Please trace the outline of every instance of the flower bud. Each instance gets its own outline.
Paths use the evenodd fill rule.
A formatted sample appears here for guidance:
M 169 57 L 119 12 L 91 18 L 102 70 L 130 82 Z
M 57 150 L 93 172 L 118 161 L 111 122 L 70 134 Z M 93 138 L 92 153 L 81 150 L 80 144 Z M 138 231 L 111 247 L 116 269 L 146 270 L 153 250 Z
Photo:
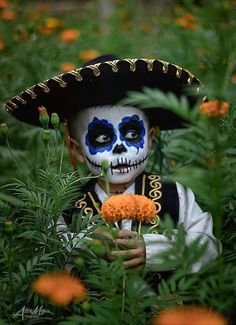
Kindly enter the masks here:
M 107 174 L 108 169 L 109 171 L 110 165 L 110 164 L 108 160 L 106 159 L 105 158 L 102 162 L 101 167 L 105 174 L 106 172 Z
M 42 140 L 46 143 L 48 143 L 50 139 L 50 131 L 49 130 L 45 130 L 44 128 L 42 135 Z
M 10 220 L 5 220 L 4 225 L 4 231 L 7 233 L 12 233 L 14 230 L 14 225 L 12 221 Z
M 62 123 L 59 124 L 59 131 L 62 137 L 64 137 L 64 136 L 66 132 L 65 123 L 60 122 Z
M 49 119 L 50 121 L 49 116 L 45 107 L 43 106 L 41 106 L 38 108 L 39 112 L 39 120 L 41 124 L 44 129 L 48 129 Z
M 101 240 L 96 239 L 95 241 L 94 239 L 92 246 L 92 250 L 95 255 L 99 257 L 101 257 L 105 255 L 107 251 L 106 247 L 104 245 Z
M 6 136 L 8 132 L 8 127 L 6 123 L 2 123 L 1 125 L 0 123 L 0 132 L 3 137 L 7 137 Z
M 84 259 L 82 257 L 78 257 L 75 259 L 75 263 L 80 267 L 83 267 L 85 263 L 84 264 Z
M 51 116 L 51 123 L 55 129 L 59 129 L 58 128 L 60 121 L 59 117 L 57 113 L 52 113 Z
M 90 305 L 88 301 L 84 301 L 81 306 L 82 307 L 84 311 L 89 311 L 90 307 Z

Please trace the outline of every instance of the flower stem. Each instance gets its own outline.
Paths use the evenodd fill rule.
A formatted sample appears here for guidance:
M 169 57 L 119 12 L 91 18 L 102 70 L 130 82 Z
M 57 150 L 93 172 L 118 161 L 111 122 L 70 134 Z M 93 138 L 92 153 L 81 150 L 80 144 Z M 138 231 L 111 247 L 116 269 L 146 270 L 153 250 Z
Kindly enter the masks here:
M 126 274 L 124 273 L 122 281 L 122 308 L 121 312 L 123 315 L 125 308 L 125 296 L 126 280 Z
M 141 235 L 141 228 L 142 224 L 143 223 L 139 222 L 138 229 L 138 235 Z

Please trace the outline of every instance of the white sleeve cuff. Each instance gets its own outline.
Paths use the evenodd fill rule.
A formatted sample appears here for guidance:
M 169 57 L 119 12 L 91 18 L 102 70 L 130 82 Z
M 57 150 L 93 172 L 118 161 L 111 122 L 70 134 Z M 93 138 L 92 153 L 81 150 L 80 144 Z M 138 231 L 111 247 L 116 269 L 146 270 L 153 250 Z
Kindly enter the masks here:
M 167 270 L 165 266 L 167 265 L 163 266 L 164 260 L 161 255 L 165 252 L 169 252 L 168 251 L 171 247 L 171 243 L 170 239 L 163 235 L 159 234 L 143 234 L 143 238 L 145 243 L 146 249 L 146 264 L 145 266 L 148 271 L 160 271 Z

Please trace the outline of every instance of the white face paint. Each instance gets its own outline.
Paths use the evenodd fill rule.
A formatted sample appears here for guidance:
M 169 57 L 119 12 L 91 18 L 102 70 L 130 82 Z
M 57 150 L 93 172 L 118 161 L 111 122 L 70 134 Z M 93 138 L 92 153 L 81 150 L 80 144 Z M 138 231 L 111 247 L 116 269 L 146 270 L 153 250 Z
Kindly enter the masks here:
M 108 172 L 109 182 L 115 184 L 120 184 L 128 182 L 135 179 L 144 169 L 147 164 L 148 152 L 148 129 L 149 125 L 147 117 L 140 109 L 132 107 L 114 107 L 105 106 L 101 107 L 93 107 L 85 110 L 78 114 L 78 120 L 77 133 L 86 163 L 92 174 L 97 175 L 101 174 L 101 165 L 103 160 L 107 160 L 110 165 Z

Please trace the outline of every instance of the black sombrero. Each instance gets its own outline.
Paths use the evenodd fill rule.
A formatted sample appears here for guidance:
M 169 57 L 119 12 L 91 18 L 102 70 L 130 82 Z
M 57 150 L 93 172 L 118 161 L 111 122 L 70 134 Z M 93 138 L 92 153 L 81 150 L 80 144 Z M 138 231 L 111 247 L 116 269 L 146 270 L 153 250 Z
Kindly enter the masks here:
M 189 86 L 194 85 L 199 86 L 201 82 L 189 72 L 175 65 L 156 59 L 119 59 L 113 55 L 104 55 L 89 62 L 80 68 L 66 73 L 61 74 L 32 86 L 9 100 L 5 105 L 5 110 L 21 121 L 34 125 L 39 125 L 39 114 L 38 107 L 43 106 L 46 108 L 49 115 L 54 112 L 58 113 L 61 121 L 78 111 L 92 106 L 109 105 L 113 105 L 126 97 L 127 91 L 141 91 L 143 87 L 157 88 L 166 92 L 172 92 L 179 96 L 185 93 L 185 89 Z M 155 108 L 150 110 L 160 129 L 172 129 L 182 127 L 183 121 L 179 117 L 166 110 L 159 108 Z M 193 97 L 187 95 L 192 107 L 194 103 Z

